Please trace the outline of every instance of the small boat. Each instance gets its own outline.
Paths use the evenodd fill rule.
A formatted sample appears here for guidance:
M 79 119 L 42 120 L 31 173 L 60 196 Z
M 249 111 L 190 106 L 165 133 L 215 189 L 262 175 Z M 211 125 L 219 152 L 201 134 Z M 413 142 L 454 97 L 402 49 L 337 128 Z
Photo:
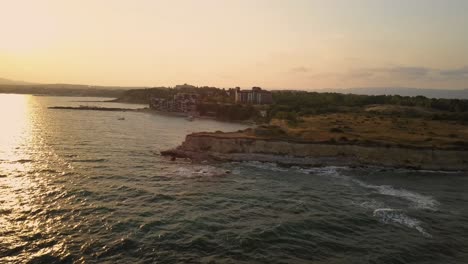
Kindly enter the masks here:
M 120 117 L 120 118 L 117 119 L 119 120 L 125 120 L 125 118 L 124 117 Z
M 194 117 L 192 116 L 188 116 L 187 119 L 189 121 L 193 121 L 194 119 Z

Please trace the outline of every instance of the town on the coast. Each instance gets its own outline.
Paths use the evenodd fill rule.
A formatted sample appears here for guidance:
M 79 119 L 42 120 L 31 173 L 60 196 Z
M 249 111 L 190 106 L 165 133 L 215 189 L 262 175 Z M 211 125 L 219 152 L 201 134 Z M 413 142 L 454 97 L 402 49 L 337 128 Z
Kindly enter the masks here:
M 202 102 L 200 94 L 194 92 L 190 93 L 186 92 L 177 92 L 172 98 L 150 97 L 149 108 L 158 111 L 184 113 L 192 117 L 200 116 L 198 109 L 199 106 Z M 267 105 L 273 103 L 273 97 L 271 92 L 258 87 L 254 87 L 250 90 L 241 90 L 240 87 L 231 88 L 224 92 L 224 97 L 228 99 L 224 105 L 242 104 L 249 105 Z M 205 114 L 209 114 L 213 115 L 213 112 L 209 112 Z

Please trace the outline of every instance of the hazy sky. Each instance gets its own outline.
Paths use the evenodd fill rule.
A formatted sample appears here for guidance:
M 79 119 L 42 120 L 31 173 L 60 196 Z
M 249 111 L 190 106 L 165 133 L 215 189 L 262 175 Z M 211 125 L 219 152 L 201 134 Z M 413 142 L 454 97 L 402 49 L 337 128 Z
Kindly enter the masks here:
M 184 83 L 225 87 L 239 86 L 243 87 L 260 86 L 268 88 L 336 88 L 374 86 L 394 86 L 448 88 L 468 88 L 468 0 L 223 0 L 5 0 L 0 0 L 0 77 L 20 80 L 50 83 L 75 83 L 109 85 L 172 85 Z

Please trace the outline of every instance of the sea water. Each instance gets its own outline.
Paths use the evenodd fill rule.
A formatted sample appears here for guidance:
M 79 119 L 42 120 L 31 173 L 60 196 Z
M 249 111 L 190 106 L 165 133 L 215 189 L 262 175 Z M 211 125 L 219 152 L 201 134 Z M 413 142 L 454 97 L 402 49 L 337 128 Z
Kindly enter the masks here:
M 0 95 L 0 263 L 307 263 L 468 263 L 468 179 L 467 174 L 373 168 L 354 169 L 343 167 L 308 168 L 283 168 L 273 164 L 253 162 L 213 164 L 193 164 L 184 160 L 172 161 L 160 156 L 159 152 L 179 145 L 189 133 L 200 131 L 234 131 L 245 128 L 245 125 L 205 120 L 189 121 L 183 118 L 136 112 L 108 112 L 47 109 L 48 106 L 75 106 L 84 105 L 110 107 L 139 108 L 145 105 L 88 102 L 105 99 L 19 95 Z

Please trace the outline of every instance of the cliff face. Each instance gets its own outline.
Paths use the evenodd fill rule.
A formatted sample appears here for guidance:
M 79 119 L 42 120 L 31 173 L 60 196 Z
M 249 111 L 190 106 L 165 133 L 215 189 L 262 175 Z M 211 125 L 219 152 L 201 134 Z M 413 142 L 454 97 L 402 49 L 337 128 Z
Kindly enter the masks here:
M 435 170 L 461 170 L 468 171 L 468 150 L 437 150 L 425 148 L 415 148 L 372 146 L 316 143 L 306 143 L 276 140 L 235 137 L 225 137 L 214 134 L 192 134 L 187 136 L 182 145 L 166 154 L 183 156 L 195 159 L 215 159 L 229 161 L 253 161 L 251 160 L 277 162 L 286 164 L 311 165 L 371 165 L 391 167 L 399 167 Z

